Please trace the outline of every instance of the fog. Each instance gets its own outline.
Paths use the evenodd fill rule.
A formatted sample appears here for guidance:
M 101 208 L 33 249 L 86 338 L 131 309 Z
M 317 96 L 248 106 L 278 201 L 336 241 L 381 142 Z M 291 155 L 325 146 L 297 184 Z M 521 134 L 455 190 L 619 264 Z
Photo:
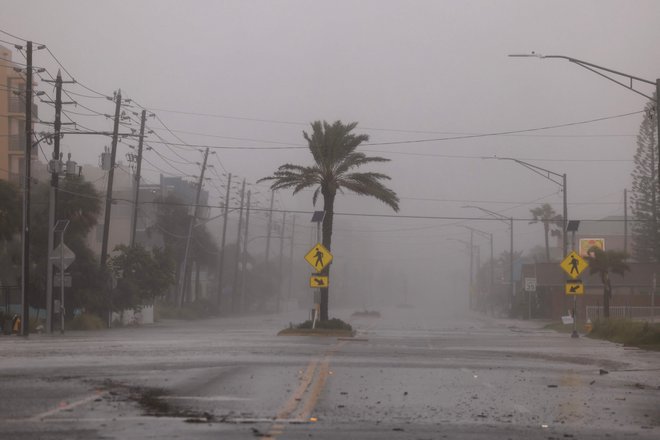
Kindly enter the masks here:
M 199 176 L 203 145 L 213 147 L 211 180 L 206 183 L 211 205 L 220 206 L 226 173 L 248 180 L 262 209 L 269 207 L 268 185 L 255 183 L 284 163 L 312 164 L 302 133 L 315 120 L 359 122 L 356 132 L 371 136 L 363 151 L 392 160 L 368 168 L 391 176 L 390 187 L 401 197 L 399 214 L 379 202 L 346 192 L 337 196 L 333 252 L 333 291 L 340 305 L 369 308 L 413 302 L 448 308 L 467 306 L 468 254 L 460 240 L 470 240 L 464 224 L 493 234 L 496 257 L 509 248 L 509 226 L 465 205 L 476 205 L 515 219 L 515 250 L 526 252 L 543 242 L 542 225 L 529 223 L 530 209 L 547 202 L 561 214 L 562 196 L 559 186 L 510 161 L 488 159 L 496 156 L 517 158 L 568 176 L 569 219 L 594 219 L 623 214 L 623 190 L 630 187 L 635 138 L 647 99 L 564 60 L 507 57 L 515 52 L 567 55 L 654 81 L 660 74 L 658 1 L 381 1 L 114 1 L 110 2 L 5 0 L 1 7 L 0 30 L 47 45 L 64 67 L 64 79 L 74 77 L 86 87 L 110 96 L 116 90 L 153 112 L 161 119 L 150 119 L 149 145 L 143 170 L 145 182 L 157 183 L 160 175 Z M 309 270 L 302 257 L 314 241 L 312 192 L 279 191 L 275 209 L 297 212 L 294 262 L 295 290 L 306 292 Z M 111 131 L 113 103 L 78 85 L 69 85 L 80 105 L 65 108 L 80 127 Z M 81 164 L 95 164 L 110 138 L 99 136 L 64 136 L 61 148 Z M 34 63 L 54 75 L 59 66 L 48 51 L 35 51 Z M 255 214 L 250 235 L 265 236 L 266 217 Z M 487 240 L 474 238 L 484 262 L 489 252 Z M 52 108 L 40 103 L 40 120 L 53 120 Z M 264 240 L 250 242 L 251 253 L 263 253 Z M 199 147 L 167 147 L 158 138 Z M 131 142 L 122 141 L 116 157 L 124 158 Z M 609 119 L 555 128 L 545 128 L 601 118 Z M 52 86 L 37 80 L 39 89 L 52 93 Z M 649 95 L 654 89 L 638 84 Z M 218 235 L 219 224 L 209 226 Z M 13 42 L 5 33 L 0 39 Z

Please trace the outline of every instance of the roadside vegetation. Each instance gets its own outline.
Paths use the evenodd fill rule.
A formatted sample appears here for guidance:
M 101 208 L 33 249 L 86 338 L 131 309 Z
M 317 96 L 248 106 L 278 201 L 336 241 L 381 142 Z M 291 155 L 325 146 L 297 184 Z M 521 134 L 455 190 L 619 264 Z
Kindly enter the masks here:
M 604 320 L 599 320 L 593 323 L 593 328 L 588 336 L 594 338 L 601 339 L 623 344 L 627 346 L 633 346 L 653 350 L 660 351 L 660 323 L 653 323 L 629 320 L 617 319 L 608 319 Z
M 183 306 L 179 306 L 170 302 L 158 300 L 155 302 L 154 311 L 155 315 L 153 320 L 157 321 L 165 319 L 174 319 L 191 320 L 207 318 L 214 316 L 217 316 L 217 309 L 214 303 L 208 300 L 198 299 L 197 301 L 184 303 Z
M 289 327 L 279 332 L 278 335 L 301 336 L 323 336 L 346 337 L 351 337 L 355 335 L 355 332 L 351 325 L 340 319 L 336 318 L 330 318 L 332 319 L 317 321 L 313 329 L 313 320 L 308 320 L 296 325 L 295 326 L 292 322 Z

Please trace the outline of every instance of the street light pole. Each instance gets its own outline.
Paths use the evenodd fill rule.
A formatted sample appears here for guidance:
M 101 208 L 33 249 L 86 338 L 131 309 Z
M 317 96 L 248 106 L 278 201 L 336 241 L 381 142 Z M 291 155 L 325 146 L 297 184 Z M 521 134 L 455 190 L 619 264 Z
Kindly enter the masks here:
M 563 223 L 562 227 L 563 247 L 563 256 L 568 255 L 568 243 L 566 231 L 568 223 L 567 192 L 567 178 L 566 173 L 560 174 L 518 159 L 509 157 L 498 157 L 496 156 L 491 159 L 514 161 L 535 173 L 558 185 L 562 188 L 563 196 Z
M 493 234 L 478 229 L 463 225 L 463 227 L 471 231 L 471 233 L 476 233 L 481 236 L 489 239 L 490 249 L 490 260 L 489 267 L 490 265 L 489 284 L 489 291 L 488 293 L 490 297 L 493 293 L 494 279 L 494 263 L 493 238 Z
M 509 313 L 511 314 L 513 311 L 513 299 L 515 296 L 514 267 L 513 263 L 514 261 L 514 244 L 513 221 L 513 217 L 507 217 L 503 215 L 487 209 L 478 206 L 472 205 L 466 205 L 462 208 L 472 208 L 480 210 L 485 213 L 501 221 L 509 224 L 510 232 L 510 253 L 509 257 L 510 273 L 510 277 L 511 289 L 509 301 Z
M 660 176 L 660 111 L 658 103 L 660 99 L 660 78 L 653 81 L 635 76 L 598 65 L 582 60 L 562 55 L 543 55 L 532 52 L 531 54 L 510 54 L 508 57 L 549 59 L 564 59 L 623 87 L 631 91 L 647 98 L 656 104 L 656 118 L 658 133 L 657 139 L 658 159 L 658 171 Z M 656 97 L 654 98 L 634 88 L 634 81 L 656 86 Z M 610 74 L 625 78 L 629 81 L 629 85 L 609 75 Z

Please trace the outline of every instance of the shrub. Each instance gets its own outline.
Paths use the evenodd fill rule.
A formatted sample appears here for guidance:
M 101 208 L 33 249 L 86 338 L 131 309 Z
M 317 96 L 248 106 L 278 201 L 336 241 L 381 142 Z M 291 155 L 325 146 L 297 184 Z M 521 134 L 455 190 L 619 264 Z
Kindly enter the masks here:
M 82 313 L 82 314 L 75 316 L 72 320 L 68 322 L 66 326 L 68 330 L 97 330 L 105 328 L 106 326 L 105 322 L 97 316 L 89 313 Z
M 155 316 L 155 320 L 166 319 L 176 319 L 191 320 L 211 317 L 217 315 L 217 309 L 214 302 L 204 299 L 199 299 L 192 303 L 185 303 L 182 308 L 172 303 L 161 301 L 157 301 L 154 308 Z
M 617 319 L 595 320 L 590 336 L 597 338 L 608 340 L 626 345 L 643 346 L 660 346 L 660 324 L 652 324 L 645 322 Z
M 349 331 L 353 330 L 351 325 L 337 318 L 333 318 L 326 321 L 317 321 L 316 328 L 323 329 L 344 330 Z M 296 326 L 296 328 L 301 329 L 311 329 L 313 322 L 310 320 L 308 320 Z

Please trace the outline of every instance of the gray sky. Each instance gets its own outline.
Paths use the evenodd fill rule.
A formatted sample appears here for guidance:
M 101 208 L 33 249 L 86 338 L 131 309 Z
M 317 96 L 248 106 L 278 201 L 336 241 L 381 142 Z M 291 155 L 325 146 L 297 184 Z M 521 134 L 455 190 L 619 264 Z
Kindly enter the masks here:
M 370 135 L 372 144 L 536 128 L 640 111 L 646 99 L 565 61 L 508 58 L 506 54 L 535 52 L 571 56 L 652 80 L 660 76 L 660 60 L 658 56 L 660 2 L 654 1 L 244 1 L 3 1 L 0 29 L 47 45 L 69 71 L 84 84 L 107 95 L 117 89 L 153 111 L 187 143 L 231 147 L 305 146 L 301 132 L 312 119 L 359 121 L 358 129 Z M 391 187 L 402 197 L 402 215 L 443 216 L 479 216 L 478 211 L 460 208 L 469 203 L 520 218 L 529 218 L 529 209 L 546 201 L 561 213 L 561 194 L 558 187 L 512 162 L 478 159 L 484 156 L 511 156 L 568 175 L 569 218 L 588 219 L 623 213 L 623 189 L 630 186 L 635 139 L 641 114 L 594 123 L 508 136 L 370 146 L 366 148 L 393 160 L 378 169 L 392 175 Z M 379 256 L 369 266 L 404 257 L 417 278 L 452 272 L 465 257 L 461 245 L 445 238 L 467 239 L 467 232 L 436 219 L 351 218 L 337 228 L 354 230 L 353 246 Z M 305 163 L 311 158 L 305 149 L 218 150 L 212 164 L 254 182 L 285 162 Z M 171 160 L 171 167 L 152 150 L 145 155 L 150 162 L 170 174 L 199 174 L 200 152 L 187 148 L 170 149 L 153 142 L 160 155 Z M 71 136 L 62 145 L 81 163 L 94 163 L 109 139 Z M 390 214 L 387 207 L 348 195 L 337 202 L 338 212 Z M 517 222 L 516 247 L 526 249 L 543 242 L 541 226 Z M 508 247 L 507 225 L 496 222 L 470 222 L 474 226 L 495 233 L 496 253 Z M 288 209 L 311 209 L 311 194 L 304 193 L 294 199 L 282 194 L 279 202 Z M 111 130 L 110 119 L 70 114 L 73 119 L 91 128 Z M 113 113 L 113 104 L 108 100 L 79 97 L 81 103 L 101 113 Z M 34 52 L 35 63 L 55 73 L 58 67 L 46 51 Z M 147 181 L 157 182 L 158 169 L 145 163 Z M 174 140 L 156 120 L 149 125 L 168 141 Z M 43 120 L 53 115 L 44 104 L 40 106 Z M 170 111 L 206 113 L 216 117 L 175 113 Z M 348 247 L 335 248 L 336 254 L 352 253 Z M 92 95 L 78 86 L 68 87 L 72 91 Z M 129 149 L 123 144 L 117 156 L 122 158 Z M 649 95 L 653 88 L 639 85 Z M 219 192 L 209 183 L 214 198 Z M 90 113 L 79 106 L 72 111 Z M 2 40 L 16 41 L 4 34 Z

